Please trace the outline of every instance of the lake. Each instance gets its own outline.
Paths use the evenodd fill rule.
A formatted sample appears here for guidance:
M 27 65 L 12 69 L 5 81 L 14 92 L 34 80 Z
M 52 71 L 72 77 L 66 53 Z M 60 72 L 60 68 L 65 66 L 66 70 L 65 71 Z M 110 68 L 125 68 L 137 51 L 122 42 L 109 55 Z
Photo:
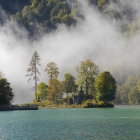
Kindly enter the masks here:
M 0 112 L 0 140 L 140 140 L 140 107 L 126 107 L 118 106 L 118 107 L 110 109 L 53 109 L 42 109 L 35 111 L 18 111 Z

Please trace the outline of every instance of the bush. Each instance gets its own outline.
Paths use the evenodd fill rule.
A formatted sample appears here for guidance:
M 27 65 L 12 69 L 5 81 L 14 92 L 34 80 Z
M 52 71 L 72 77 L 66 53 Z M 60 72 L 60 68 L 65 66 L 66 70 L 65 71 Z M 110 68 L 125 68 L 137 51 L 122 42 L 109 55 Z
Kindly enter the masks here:
M 97 105 L 97 102 L 94 100 L 90 99 L 85 101 L 84 100 L 83 107 L 85 108 L 89 108 L 93 107 Z
M 107 108 L 114 107 L 114 105 L 110 103 L 106 104 L 103 102 L 98 102 L 97 104 L 96 100 L 86 100 L 83 104 L 83 108 Z

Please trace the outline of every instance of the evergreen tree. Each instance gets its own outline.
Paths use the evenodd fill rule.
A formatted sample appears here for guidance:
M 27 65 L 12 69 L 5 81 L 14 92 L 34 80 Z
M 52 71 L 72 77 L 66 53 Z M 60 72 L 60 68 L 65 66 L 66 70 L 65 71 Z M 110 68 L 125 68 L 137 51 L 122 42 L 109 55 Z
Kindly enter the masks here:
M 39 55 L 37 51 L 36 50 L 33 54 L 33 55 L 29 64 L 29 66 L 27 70 L 27 75 L 25 76 L 29 78 L 28 81 L 34 81 L 34 85 L 35 95 L 35 101 L 37 101 L 38 100 L 37 95 L 37 87 L 39 79 L 40 72 L 39 71 L 38 66 L 40 66 L 40 60 L 41 60 Z
M 0 105 L 10 105 L 13 99 L 14 95 L 11 86 L 10 88 L 10 83 L 5 79 L 4 78 L 0 78 Z

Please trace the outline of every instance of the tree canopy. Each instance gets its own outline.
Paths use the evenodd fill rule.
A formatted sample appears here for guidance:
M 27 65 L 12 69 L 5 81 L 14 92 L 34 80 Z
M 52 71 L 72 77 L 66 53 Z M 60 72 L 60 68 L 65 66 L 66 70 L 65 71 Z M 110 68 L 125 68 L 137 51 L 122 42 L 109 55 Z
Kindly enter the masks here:
M 57 98 L 57 96 L 60 92 L 61 94 L 62 88 L 62 83 L 57 79 L 59 72 L 59 70 L 56 63 L 52 62 L 48 63 L 45 69 L 45 73 L 46 71 L 49 77 L 48 93 L 48 97 L 50 101 L 56 102 Z
M 100 74 L 97 78 L 95 82 L 96 93 L 96 97 L 97 101 L 102 101 L 106 104 L 109 102 L 114 100 L 115 98 L 117 86 L 116 87 L 116 82 L 112 75 L 111 76 L 110 72 L 104 72 Z
M 70 26 L 76 23 L 76 21 L 72 15 L 71 14 L 71 8 L 68 4 L 66 0 L 32 0 L 32 1 L 31 5 L 25 6 L 22 10 L 21 12 L 17 12 L 15 16 L 15 18 L 19 24 L 23 25 L 31 34 L 35 34 L 41 32 L 49 32 L 54 29 L 56 29 L 57 25 L 61 23 L 66 25 Z
M 81 85 L 86 95 L 90 94 L 94 94 L 95 92 L 94 85 L 95 79 L 98 74 L 99 70 L 98 71 L 98 66 L 93 62 L 90 60 L 84 60 L 86 61 L 82 61 L 81 64 L 77 67 L 78 75 L 78 85 Z
M 59 72 L 58 68 L 56 63 L 52 62 L 49 62 L 46 67 L 45 69 L 45 73 L 46 71 L 50 79 L 50 81 L 53 79 L 57 79 Z
M 11 87 L 9 82 L 4 78 L 0 78 L 0 105 L 10 105 L 12 103 L 14 95 Z
M 64 90 L 67 94 L 68 96 L 68 93 L 73 93 L 77 92 L 77 89 L 78 87 L 75 82 L 76 80 L 76 78 L 72 75 L 70 73 L 66 73 L 64 76 L 64 82 L 63 80 L 64 86 Z
M 37 89 L 37 93 L 36 93 L 39 101 L 42 101 L 47 99 L 48 95 L 48 85 L 45 84 L 47 83 L 42 82 L 38 84 Z

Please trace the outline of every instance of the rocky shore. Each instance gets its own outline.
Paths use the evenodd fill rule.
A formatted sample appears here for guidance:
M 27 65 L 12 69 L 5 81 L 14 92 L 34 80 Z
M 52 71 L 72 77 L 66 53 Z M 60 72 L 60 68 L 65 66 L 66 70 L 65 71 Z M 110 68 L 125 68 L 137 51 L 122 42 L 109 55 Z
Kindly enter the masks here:
M 7 111 L 20 110 L 38 110 L 39 109 L 37 105 L 0 105 L 0 111 Z

